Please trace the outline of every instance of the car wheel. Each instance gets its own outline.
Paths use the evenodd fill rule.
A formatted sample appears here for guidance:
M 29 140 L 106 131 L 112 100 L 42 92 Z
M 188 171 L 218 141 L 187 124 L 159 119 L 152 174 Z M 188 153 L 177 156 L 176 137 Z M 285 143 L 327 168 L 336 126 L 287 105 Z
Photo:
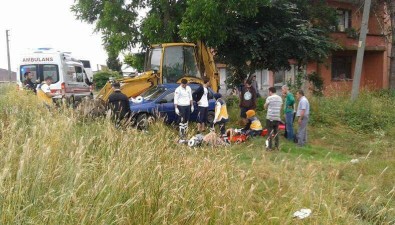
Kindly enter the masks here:
M 145 130 L 148 129 L 149 125 L 150 125 L 155 122 L 155 118 L 153 116 L 146 113 L 142 113 L 138 115 L 136 121 L 136 127 L 141 130 Z
M 207 116 L 207 120 L 208 124 L 212 124 L 214 120 L 215 116 L 215 112 L 213 111 L 209 111 Z

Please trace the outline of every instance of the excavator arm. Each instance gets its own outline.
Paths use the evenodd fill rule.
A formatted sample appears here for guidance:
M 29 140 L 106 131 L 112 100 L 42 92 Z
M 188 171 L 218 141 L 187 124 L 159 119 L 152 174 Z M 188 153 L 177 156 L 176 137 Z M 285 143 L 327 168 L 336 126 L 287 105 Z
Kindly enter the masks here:
M 108 98 L 113 91 L 112 87 L 112 83 L 115 82 L 119 82 L 121 85 L 121 92 L 125 94 L 128 98 L 137 96 L 149 88 L 158 85 L 159 81 L 158 74 L 154 74 L 152 71 L 148 71 L 137 77 L 134 77 L 122 78 L 115 81 L 108 81 L 105 86 L 101 89 L 97 96 L 97 97 L 105 102 L 107 102 Z
M 218 71 L 215 64 L 213 56 L 209 48 L 208 49 L 202 41 L 198 41 L 197 43 L 198 55 L 199 64 L 204 68 L 205 75 L 208 79 L 209 78 L 212 89 L 216 92 L 220 91 L 219 90 L 220 81 Z

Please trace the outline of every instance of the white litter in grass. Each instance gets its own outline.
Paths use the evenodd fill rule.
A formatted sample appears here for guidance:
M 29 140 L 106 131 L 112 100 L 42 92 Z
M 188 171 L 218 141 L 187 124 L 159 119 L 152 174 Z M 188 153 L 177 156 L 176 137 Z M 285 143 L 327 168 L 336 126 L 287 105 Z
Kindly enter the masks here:
M 359 159 L 352 159 L 350 162 L 353 164 L 359 163 Z
M 293 217 L 297 217 L 299 219 L 303 219 L 309 217 L 312 211 L 311 209 L 300 209 L 300 210 L 295 212 L 293 215 Z

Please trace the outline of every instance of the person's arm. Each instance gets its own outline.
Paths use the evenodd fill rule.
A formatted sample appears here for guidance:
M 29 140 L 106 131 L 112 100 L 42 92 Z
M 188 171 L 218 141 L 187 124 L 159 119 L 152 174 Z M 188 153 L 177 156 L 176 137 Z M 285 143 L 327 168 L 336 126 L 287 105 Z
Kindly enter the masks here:
M 248 121 L 245 127 L 243 128 L 245 131 L 250 129 L 251 123 L 252 123 L 251 120 L 248 119 Z
M 264 105 L 264 108 L 267 109 L 269 104 L 269 98 L 270 97 L 266 98 L 266 101 Z
M 214 122 L 218 121 L 221 108 L 221 104 L 217 101 L 216 103 L 215 112 Z
M 254 110 L 255 108 L 256 110 L 256 96 L 257 96 L 255 88 L 252 87 L 253 89 L 252 93 L 251 91 L 252 95 L 252 101 L 253 105 L 252 105 Z
M 289 105 L 293 107 L 295 103 L 295 99 L 293 95 L 291 93 L 289 96 Z
M 41 88 L 41 89 L 45 94 L 47 97 L 51 98 L 57 95 L 53 93 L 51 93 L 50 86 L 46 85 L 42 85 Z
M 193 103 L 192 92 L 191 88 L 188 86 L 189 97 L 190 101 L 190 105 L 193 107 Z
M 179 95 L 179 88 L 176 88 L 174 95 L 174 102 L 175 108 L 177 108 Z

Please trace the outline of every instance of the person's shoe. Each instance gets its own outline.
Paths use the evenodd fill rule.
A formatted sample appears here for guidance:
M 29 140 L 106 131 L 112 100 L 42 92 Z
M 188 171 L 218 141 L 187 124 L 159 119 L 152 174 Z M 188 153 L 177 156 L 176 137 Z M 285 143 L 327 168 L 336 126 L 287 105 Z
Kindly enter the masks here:
M 279 147 L 275 147 L 274 150 L 276 151 L 280 151 Z
M 271 148 L 266 148 L 266 151 L 273 151 L 273 149 Z

